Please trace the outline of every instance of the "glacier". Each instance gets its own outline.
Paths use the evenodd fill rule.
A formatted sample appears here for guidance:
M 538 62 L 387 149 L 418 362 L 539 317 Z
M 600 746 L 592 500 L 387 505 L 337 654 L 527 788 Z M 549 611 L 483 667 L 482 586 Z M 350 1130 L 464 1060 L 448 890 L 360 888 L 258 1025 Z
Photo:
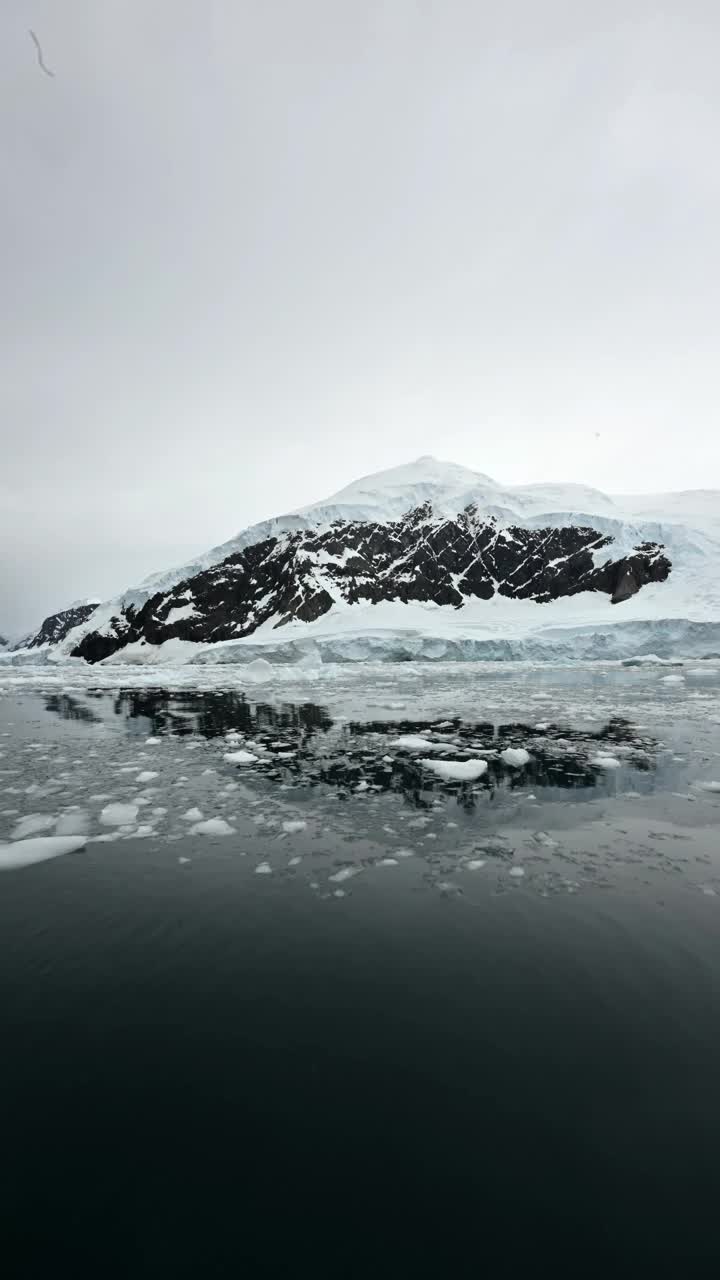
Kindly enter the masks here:
M 70 656 L 86 634 L 109 632 L 122 609 L 141 609 L 147 601 L 260 541 L 290 533 L 327 531 L 337 521 L 396 521 L 414 508 L 427 504 L 435 517 L 450 519 L 469 507 L 501 528 L 590 527 L 608 541 L 593 551 L 596 566 L 629 554 L 641 543 L 662 544 L 673 566 L 668 581 L 646 584 L 636 595 L 615 606 L 599 591 L 586 591 L 544 603 L 498 596 L 488 600 L 467 599 L 460 608 L 428 602 L 385 600 L 375 604 L 335 599 L 329 612 L 309 623 L 292 619 L 278 631 L 276 618 L 264 621 L 249 636 L 209 644 L 174 637 L 160 644 L 132 643 L 103 661 L 124 666 L 242 665 L 249 678 L 261 682 L 279 665 L 319 666 L 328 663 L 389 662 L 625 660 L 652 653 L 666 660 L 681 656 L 699 659 L 720 655 L 720 492 L 705 490 L 656 495 L 608 495 L 583 484 L 501 485 L 482 473 L 425 456 L 412 463 L 362 478 L 326 499 L 249 527 L 190 563 L 160 572 L 94 608 L 55 643 L 36 638 L 34 646 L 0 653 L 0 665 L 83 662 Z M 193 599 L 175 605 L 174 620 L 192 619 Z

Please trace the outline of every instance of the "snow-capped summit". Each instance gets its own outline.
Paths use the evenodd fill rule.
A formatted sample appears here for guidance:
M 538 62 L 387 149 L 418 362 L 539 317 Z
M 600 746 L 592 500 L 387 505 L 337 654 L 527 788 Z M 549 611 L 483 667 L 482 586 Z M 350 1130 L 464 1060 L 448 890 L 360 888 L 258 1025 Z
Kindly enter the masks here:
M 325 521 L 334 518 L 389 520 L 398 518 L 407 511 L 429 502 L 436 514 L 451 517 L 472 504 L 484 515 L 503 514 L 509 518 L 539 514 L 543 512 L 573 512 L 579 514 L 618 514 L 611 498 L 597 490 L 578 484 L 538 484 L 510 487 L 501 485 L 486 474 L 426 455 L 410 463 L 368 475 L 352 483 L 328 498 L 299 509 L 296 514 Z
M 141 660 L 156 659 L 167 645 L 188 654 L 209 648 L 238 654 L 250 642 L 279 645 L 312 644 L 328 635 L 368 633 L 454 637 L 475 652 L 493 636 L 514 645 L 519 631 L 573 634 L 592 650 L 594 629 L 644 624 L 658 653 L 657 629 L 685 622 L 701 629 L 696 644 L 708 649 L 720 642 L 720 494 L 704 491 L 657 496 L 612 497 L 584 484 L 556 483 L 504 486 L 485 473 L 426 455 L 406 464 L 364 476 L 327 498 L 255 524 L 190 563 L 159 573 L 96 609 L 86 603 L 73 619 L 71 610 L 47 620 L 33 643 L 97 661 L 121 652 Z M 604 632 L 597 651 L 605 657 L 613 651 Z

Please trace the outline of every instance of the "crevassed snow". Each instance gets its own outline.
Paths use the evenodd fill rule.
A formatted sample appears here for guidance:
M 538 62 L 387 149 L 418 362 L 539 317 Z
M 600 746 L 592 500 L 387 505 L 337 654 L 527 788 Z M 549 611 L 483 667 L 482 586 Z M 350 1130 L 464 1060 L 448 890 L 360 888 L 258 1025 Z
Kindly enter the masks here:
M 82 849 L 86 843 L 85 837 L 71 836 L 50 836 L 20 840 L 10 845 L 0 845 L 0 871 L 18 869 L 55 858 Z
M 441 761 L 430 759 L 421 759 L 420 763 L 426 768 L 437 776 L 448 780 L 471 781 L 481 777 L 487 770 L 488 766 L 486 760 L 472 759 L 465 761 Z

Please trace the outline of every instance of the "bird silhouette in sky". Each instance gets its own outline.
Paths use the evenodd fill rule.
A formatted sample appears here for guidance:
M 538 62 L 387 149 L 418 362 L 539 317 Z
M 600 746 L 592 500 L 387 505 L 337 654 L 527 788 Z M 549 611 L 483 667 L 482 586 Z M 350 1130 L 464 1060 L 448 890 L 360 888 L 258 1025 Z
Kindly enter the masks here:
M 45 74 L 54 79 L 54 72 L 48 68 L 44 61 L 42 49 L 39 41 L 35 33 L 30 28 L 29 34 L 36 47 L 38 63 Z

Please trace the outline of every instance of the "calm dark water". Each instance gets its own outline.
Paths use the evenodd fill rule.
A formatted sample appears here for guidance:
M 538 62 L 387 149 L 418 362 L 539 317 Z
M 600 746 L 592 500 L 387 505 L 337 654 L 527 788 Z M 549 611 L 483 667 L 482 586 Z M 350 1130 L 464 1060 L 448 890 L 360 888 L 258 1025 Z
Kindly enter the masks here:
M 0 1089 L 3 1251 L 10 1275 L 47 1275 L 48 1266 L 126 1276 L 293 1275 L 298 1271 L 339 1276 L 519 1274 L 569 1263 L 576 1275 L 610 1267 L 619 1274 L 717 1263 L 720 1124 L 720 898 L 698 890 L 696 874 L 646 859 L 629 882 L 620 830 L 636 809 L 599 773 L 599 823 L 618 820 L 603 845 L 618 852 L 618 875 L 584 882 L 580 893 L 546 893 L 549 870 L 514 885 L 501 868 L 461 893 L 439 892 L 431 845 L 386 873 L 368 868 L 342 899 L 308 888 L 321 871 L 255 876 L 257 858 L 278 859 L 278 838 L 256 829 L 246 857 L 232 857 L 223 841 L 128 838 L 0 877 Z M 118 736 L 103 739 L 101 707 L 95 721 L 27 700 L 12 711 L 20 758 L 30 738 L 80 761 L 93 740 L 92 772 L 107 773 L 134 717 L 112 710 Z M 358 857 L 376 851 L 386 804 L 399 816 L 419 811 L 412 787 L 378 790 L 373 820 L 356 818 L 344 776 L 303 779 L 290 797 L 322 814 L 322 856 L 333 870 L 333 830 L 325 818 L 343 804 L 342 863 L 348 859 L 347 828 L 357 822 Z M 631 792 L 669 829 L 661 768 L 646 730 Z M 477 827 L 496 805 L 530 831 L 537 822 L 519 813 L 507 792 L 481 796 L 469 815 L 451 789 L 441 800 Z M 572 769 L 580 780 L 542 813 L 572 812 L 563 829 L 569 857 L 587 805 L 583 769 Z M 284 714 L 315 736 L 333 732 L 320 710 Z M 715 818 L 686 804 L 708 859 Z M 279 781 L 270 763 L 254 785 L 275 795 Z M 168 731 L 156 707 L 142 733 Z M 53 759 L 18 776 L 44 779 Z M 380 752 L 361 750 L 372 773 Z M 448 875 L 445 845 L 438 874 Z

